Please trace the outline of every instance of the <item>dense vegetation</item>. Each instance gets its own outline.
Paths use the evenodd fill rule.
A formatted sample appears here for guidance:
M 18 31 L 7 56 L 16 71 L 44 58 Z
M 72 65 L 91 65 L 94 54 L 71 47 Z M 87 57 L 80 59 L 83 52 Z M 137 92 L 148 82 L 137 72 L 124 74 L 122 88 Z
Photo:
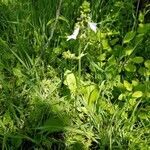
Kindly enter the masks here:
M 28 150 L 32 149 L 39 150 L 106 150 L 150 150 L 150 6 L 149 1 L 143 0 L 37 0 L 1 0 L 0 3 L 0 149 L 5 150 Z

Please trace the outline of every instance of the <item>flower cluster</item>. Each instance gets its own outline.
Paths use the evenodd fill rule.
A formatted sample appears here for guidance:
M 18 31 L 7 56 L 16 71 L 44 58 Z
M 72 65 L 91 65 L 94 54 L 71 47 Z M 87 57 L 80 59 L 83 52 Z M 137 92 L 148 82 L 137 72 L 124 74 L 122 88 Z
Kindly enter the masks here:
M 72 34 L 68 36 L 67 37 L 67 41 L 71 40 L 69 39 L 74 39 L 74 41 L 77 37 L 79 33 L 80 29 L 80 27 L 78 27 L 74 30 L 73 34 Z M 88 25 L 92 31 L 93 30 L 96 34 L 97 24 L 98 23 L 89 22 L 88 21 Z
M 71 40 L 72 39 L 76 40 L 77 37 L 80 31 L 82 32 L 81 35 L 84 35 L 85 33 L 85 29 L 86 31 L 87 26 L 93 31 L 96 33 L 97 29 L 97 23 L 95 23 L 91 21 L 90 12 L 90 4 L 87 2 L 85 0 L 80 8 L 81 9 L 80 14 L 81 12 L 80 18 L 78 18 L 78 22 L 76 24 L 73 34 L 72 34 L 68 36 L 67 37 L 67 41 Z

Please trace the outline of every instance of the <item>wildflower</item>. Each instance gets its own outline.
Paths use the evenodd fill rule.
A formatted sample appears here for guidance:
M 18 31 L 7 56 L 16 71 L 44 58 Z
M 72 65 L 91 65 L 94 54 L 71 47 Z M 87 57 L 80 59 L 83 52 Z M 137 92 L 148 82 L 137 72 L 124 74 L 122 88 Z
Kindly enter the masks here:
M 76 39 L 78 34 L 79 34 L 79 27 L 75 29 L 72 35 L 68 36 L 67 37 L 67 41 L 71 40 L 69 39 L 74 39 L 75 40 Z
M 97 23 L 88 22 L 88 24 L 92 31 L 93 30 L 96 34 L 97 24 Z

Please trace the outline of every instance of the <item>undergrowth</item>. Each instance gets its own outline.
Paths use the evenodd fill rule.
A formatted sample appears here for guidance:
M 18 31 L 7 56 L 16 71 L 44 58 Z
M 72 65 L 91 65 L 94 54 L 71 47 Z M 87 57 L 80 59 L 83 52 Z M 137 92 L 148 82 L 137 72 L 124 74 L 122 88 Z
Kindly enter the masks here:
M 29 149 L 42 150 L 48 149 L 57 150 L 125 150 L 150 150 L 150 44 L 150 6 L 149 1 L 135 0 L 110 0 L 106 1 L 102 0 L 97 1 L 69 0 L 25 0 L 1 0 L 0 3 L 0 149 L 5 150 Z

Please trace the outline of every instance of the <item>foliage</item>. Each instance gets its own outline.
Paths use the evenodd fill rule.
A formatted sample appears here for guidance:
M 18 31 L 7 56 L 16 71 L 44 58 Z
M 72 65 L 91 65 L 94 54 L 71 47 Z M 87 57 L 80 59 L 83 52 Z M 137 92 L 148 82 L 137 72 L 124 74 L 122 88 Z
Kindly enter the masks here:
M 150 36 L 149 3 L 144 3 L 140 9 L 139 5 L 139 1 L 115 0 L 104 1 L 102 0 L 98 1 L 68 0 L 64 1 L 60 0 L 36 0 L 29 1 L 4 0 L 0 2 L 0 147 L 2 150 L 7 149 L 56 149 L 60 150 L 69 149 L 93 150 L 104 149 L 135 149 L 148 150 L 150 147 L 150 65 Z

